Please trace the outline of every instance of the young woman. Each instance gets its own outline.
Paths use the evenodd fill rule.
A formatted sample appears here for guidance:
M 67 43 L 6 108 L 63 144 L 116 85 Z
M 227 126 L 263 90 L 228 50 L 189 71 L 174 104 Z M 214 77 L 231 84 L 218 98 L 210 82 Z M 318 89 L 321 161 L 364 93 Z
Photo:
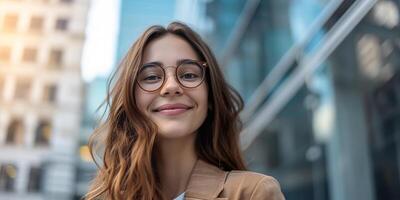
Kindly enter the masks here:
M 111 80 L 112 87 L 107 98 L 109 113 L 104 123 L 99 127 L 91 138 L 90 145 L 93 158 L 97 157 L 93 153 L 100 149 L 102 160 L 99 171 L 85 199 L 142 199 L 146 200 L 159 199 L 235 199 L 279 200 L 284 199 L 277 181 L 272 177 L 252 172 L 244 171 L 246 169 L 238 143 L 238 136 L 240 129 L 239 113 L 243 106 L 242 99 L 225 81 L 215 58 L 209 48 L 201 38 L 187 26 L 175 21 L 167 27 L 153 26 L 146 30 L 132 46 Z

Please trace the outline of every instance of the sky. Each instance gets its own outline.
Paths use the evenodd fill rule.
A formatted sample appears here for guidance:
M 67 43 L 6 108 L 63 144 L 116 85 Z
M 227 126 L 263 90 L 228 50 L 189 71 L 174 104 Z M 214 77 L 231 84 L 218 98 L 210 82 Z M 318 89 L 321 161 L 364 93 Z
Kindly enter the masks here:
M 117 37 L 119 26 L 119 10 L 120 0 L 92 0 L 88 15 L 88 22 L 86 32 L 86 40 L 83 48 L 82 63 L 82 75 L 85 82 L 89 82 L 98 76 L 108 76 L 113 67 L 116 54 Z

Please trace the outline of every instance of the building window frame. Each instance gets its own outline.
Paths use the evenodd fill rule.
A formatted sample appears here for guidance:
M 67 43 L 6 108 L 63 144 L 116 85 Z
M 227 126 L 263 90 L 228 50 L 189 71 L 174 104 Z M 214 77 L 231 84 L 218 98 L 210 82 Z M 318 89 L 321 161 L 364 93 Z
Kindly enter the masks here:
M 40 166 L 31 166 L 29 171 L 29 175 L 27 189 L 28 192 L 37 193 L 41 192 L 43 188 L 43 179 L 44 171 L 43 166 L 39 165 Z
M 27 78 L 20 78 L 16 80 L 14 92 L 14 99 L 25 100 L 30 99 L 32 86 L 33 81 L 31 79 Z
M 22 56 L 21 60 L 24 62 L 36 62 L 38 57 L 38 49 L 34 47 L 26 47 L 23 49 Z
M 48 64 L 51 65 L 51 68 L 60 68 L 63 64 L 64 57 L 64 53 L 65 53 L 63 49 L 59 48 L 52 48 L 49 53 Z
M 35 16 L 31 16 L 29 23 L 29 30 L 33 32 L 41 32 L 43 30 L 44 26 L 45 18 L 41 16 L 37 15 L 33 15 Z
M 41 119 L 38 124 L 35 133 L 35 146 L 47 146 L 50 144 L 50 140 L 52 135 L 52 125 L 50 120 L 46 119 Z
M 19 20 L 19 15 L 15 13 L 11 13 L 4 15 L 3 20 L 2 29 L 7 32 L 13 32 L 18 30 L 18 25 L 20 18 Z
M 69 18 L 65 17 L 60 17 L 56 19 L 55 24 L 55 30 L 60 31 L 67 31 L 69 28 L 70 22 Z
M 0 191 L 9 192 L 14 192 L 16 188 L 16 178 L 18 174 L 18 169 L 16 165 L 15 164 L 7 163 L 3 163 L 5 164 L 0 164 Z
M 12 119 L 8 126 L 5 140 L 5 144 L 10 145 L 22 145 L 24 142 L 25 128 L 23 120 L 20 118 L 15 118 L 13 119 Z
M 0 45 L 0 62 L 9 62 L 11 59 L 12 54 L 12 50 L 10 46 L 4 45 Z
M 74 0 L 59 0 L 60 3 L 67 4 L 73 4 L 74 2 Z

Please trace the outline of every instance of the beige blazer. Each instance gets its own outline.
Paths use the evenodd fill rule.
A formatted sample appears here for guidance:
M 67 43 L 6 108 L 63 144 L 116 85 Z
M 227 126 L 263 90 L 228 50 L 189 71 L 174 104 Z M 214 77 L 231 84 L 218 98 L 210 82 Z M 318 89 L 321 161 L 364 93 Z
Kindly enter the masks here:
M 265 200 L 283 200 L 285 199 L 282 193 L 278 182 L 273 177 L 253 172 L 235 170 L 228 172 L 222 170 L 201 160 L 198 160 L 193 170 L 188 184 L 186 189 L 185 196 L 185 200 Z

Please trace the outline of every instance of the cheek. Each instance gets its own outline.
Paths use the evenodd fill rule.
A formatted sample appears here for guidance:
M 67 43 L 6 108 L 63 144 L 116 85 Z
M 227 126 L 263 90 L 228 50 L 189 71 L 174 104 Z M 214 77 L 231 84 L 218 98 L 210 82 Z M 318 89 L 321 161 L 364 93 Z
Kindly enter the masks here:
M 136 105 L 140 111 L 141 111 L 146 114 L 146 111 L 149 106 L 150 103 L 152 99 L 152 95 L 146 93 L 139 88 L 137 86 L 135 89 L 135 97 Z
M 197 94 L 197 100 L 198 98 L 197 102 L 198 102 L 200 108 L 201 108 L 203 112 L 207 113 L 208 105 L 209 101 L 208 103 L 208 90 L 206 86 L 204 86 Z

